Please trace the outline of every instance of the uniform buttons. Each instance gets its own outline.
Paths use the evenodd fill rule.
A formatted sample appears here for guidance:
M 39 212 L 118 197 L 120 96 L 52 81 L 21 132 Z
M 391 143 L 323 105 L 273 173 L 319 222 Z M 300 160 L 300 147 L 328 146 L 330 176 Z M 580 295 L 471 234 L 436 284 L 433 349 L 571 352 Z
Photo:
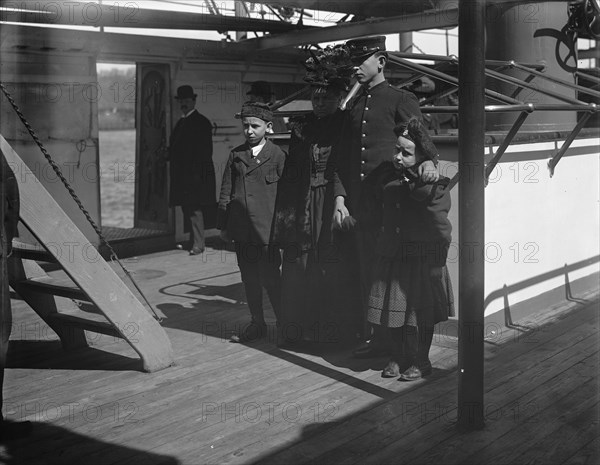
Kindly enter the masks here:
M 362 137 L 366 137 L 366 133 L 365 135 L 363 132 Z
M 365 160 L 361 160 L 361 164 L 363 165 L 367 162 Z
M 365 147 L 361 147 L 361 151 L 363 151 L 367 149 Z
M 400 233 L 400 229 L 398 226 L 395 230 L 396 234 L 399 234 Z
M 368 111 L 370 109 L 367 107 L 365 107 L 365 111 Z
M 366 124 L 367 122 L 368 121 L 364 120 L 363 119 L 362 124 Z
M 373 96 L 370 94 L 369 93 L 367 97 L 370 98 Z
M 360 177 L 363 178 L 365 177 L 365 174 L 363 173 L 361 173 Z

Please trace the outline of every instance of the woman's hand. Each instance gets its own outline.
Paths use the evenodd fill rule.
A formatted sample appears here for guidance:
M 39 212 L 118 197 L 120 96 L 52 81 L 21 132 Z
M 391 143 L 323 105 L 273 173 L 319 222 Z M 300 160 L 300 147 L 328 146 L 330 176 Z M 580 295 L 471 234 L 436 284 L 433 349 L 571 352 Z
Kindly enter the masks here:
M 345 205 L 345 199 L 342 195 L 335 198 L 335 205 L 334 210 L 335 208 L 333 219 L 334 227 L 341 230 L 344 219 L 350 215 L 349 211 Z

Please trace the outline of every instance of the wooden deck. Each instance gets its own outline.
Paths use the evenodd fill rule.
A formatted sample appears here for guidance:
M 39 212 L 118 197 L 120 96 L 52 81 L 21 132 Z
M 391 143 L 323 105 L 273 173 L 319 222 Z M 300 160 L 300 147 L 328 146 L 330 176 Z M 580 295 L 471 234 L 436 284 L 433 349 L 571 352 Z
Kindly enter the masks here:
M 247 464 L 251 463 L 282 464 L 310 463 L 321 464 L 501 464 L 600 463 L 599 392 L 598 289 L 584 291 L 573 289 L 575 300 L 556 302 L 508 328 L 499 328 L 486 341 L 485 408 L 486 427 L 481 431 L 460 434 L 455 425 L 457 414 L 456 339 L 436 334 L 432 350 L 433 376 L 410 384 L 379 377 L 386 359 L 360 361 L 350 358 L 350 349 L 324 343 L 320 348 L 297 352 L 278 350 L 271 340 L 250 346 L 228 343 L 228 334 L 248 318 L 234 253 L 210 250 L 208 255 L 189 257 L 185 251 L 166 252 L 124 260 L 153 305 L 167 317 L 163 322 L 175 350 L 176 366 L 154 373 L 142 373 L 135 352 L 122 340 L 110 336 L 90 334 L 91 348 L 72 353 L 63 352 L 55 335 L 21 300 L 13 299 L 14 320 L 5 385 L 5 417 L 15 420 L 28 419 L 35 423 L 32 437 L 0 445 L 0 461 L 12 464 Z

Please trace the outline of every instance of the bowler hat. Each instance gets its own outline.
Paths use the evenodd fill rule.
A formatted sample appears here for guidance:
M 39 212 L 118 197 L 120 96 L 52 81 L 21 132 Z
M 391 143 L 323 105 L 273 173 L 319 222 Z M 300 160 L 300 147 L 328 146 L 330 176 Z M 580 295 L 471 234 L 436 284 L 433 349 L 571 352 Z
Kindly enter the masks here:
M 256 81 L 251 84 L 250 90 L 249 90 L 246 95 L 266 96 L 269 97 L 273 94 L 271 87 L 269 83 L 265 81 Z
M 192 87 L 188 85 L 183 85 L 177 88 L 177 94 L 174 98 L 177 99 L 196 98 L 198 96 L 194 92 Z
M 348 40 L 345 45 L 349 51 L 350 57 L 353 62 L 362 62 L 370 56 L 377 52 L 385 52 L 385 36 L 373 36 L 363 38 Z

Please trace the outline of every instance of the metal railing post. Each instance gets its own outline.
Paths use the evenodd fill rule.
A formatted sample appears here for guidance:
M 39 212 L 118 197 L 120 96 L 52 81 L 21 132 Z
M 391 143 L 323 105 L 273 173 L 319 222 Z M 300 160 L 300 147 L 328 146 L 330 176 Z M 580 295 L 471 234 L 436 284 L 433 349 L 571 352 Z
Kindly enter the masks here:
M 459 189 L 459 294 L 460 298 L 458 356 L 458 427 L 463 430 L 481 429 L 484 425 L 484 388 L 483 384 L 484 348 L 484 208 L 484 155 L 485 117 L 484 103 L 485 87 L 485 50 L 484 46 L 485 28 L 485 0 L 464 0 L 459 3 L 459 167 L 460 176 Z

